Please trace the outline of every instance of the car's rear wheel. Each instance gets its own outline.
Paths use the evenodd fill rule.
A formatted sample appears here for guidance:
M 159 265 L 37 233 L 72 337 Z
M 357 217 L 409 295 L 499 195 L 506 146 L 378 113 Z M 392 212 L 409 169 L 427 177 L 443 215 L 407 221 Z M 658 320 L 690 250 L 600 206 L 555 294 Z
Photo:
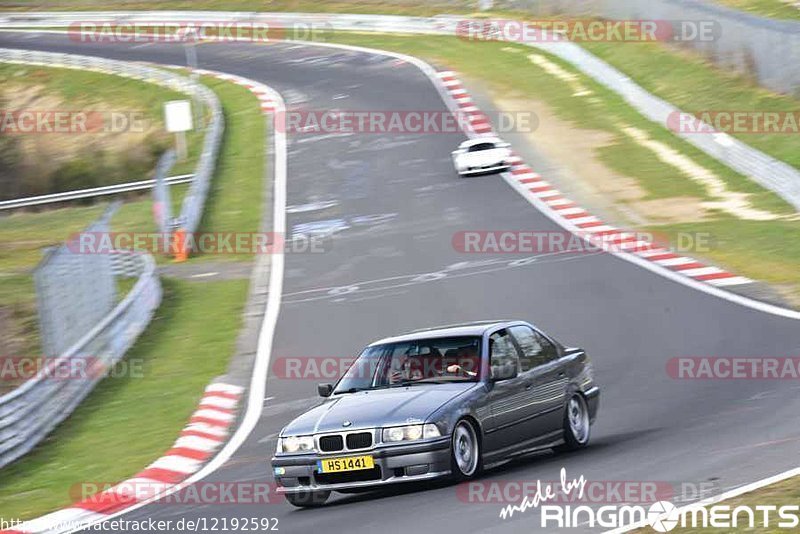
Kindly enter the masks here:
M 476 475 L 480 470 L 481 463 L 480 452 L 480 443 L 474 426 L 469 421 L 461 419 L 456 425 L 453 431 L 451 443 L 451 461 L 453 478 L 457 480 L 462 480 L 470 478 Z
M 330 495 L 331 491 L 304 491 L 306 492 L 294 493 L 285 493 L 284 496 L 287 501 L 294 506 L 299 507 L 313 507 L 322 506 L 327 500 Z
M 562 450 L 569 451 L 579 449 L 587 446 L 590 438 L 590 420 L 588 406 L 583 396 L 579 394 L 574 394 L 569 400 L 567 404 L 564 416 L 564 444 L 557 449 Z

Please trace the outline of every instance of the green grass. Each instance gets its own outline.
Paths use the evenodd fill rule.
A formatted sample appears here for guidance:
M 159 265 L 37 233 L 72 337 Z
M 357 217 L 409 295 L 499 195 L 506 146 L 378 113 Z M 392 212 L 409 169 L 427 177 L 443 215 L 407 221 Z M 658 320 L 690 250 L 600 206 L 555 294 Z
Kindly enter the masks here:
M 32 272 L 42 256 L 42 248 L 59 245 L 71 235 L 80 231 L 103 212 L 103 205 L 89 206 L 73 203 L 57 209 L 39 212 L 15 212 L 3 215 L 0 227 L 0 303 L 12 310 L 15 345 L 24 354 L 36 354 L 41 350 L 39 346 Z M 19 89 L 35 89 L 37 97 L 65 103 L 58 109 L 86 110 L 109 109 L 140 112 L 147 122 L 155 125 L 156 131 L 163 130 L 162 107 L 164 102 L 186 97 L 179 93 L 144 82 L 111 75 L 82 70 L 6 64 L 0 62 L 0 84 Z M 155 139 L 148 138 L 148 157 L 131 162 L 122 154 L 107 154 L 101 173 L 104 184 L 142 180 L 148 177 L 157 158 L 156 150 L 162 150 L 172 139 L 165 132 Z M 152 219 L 149 201 L 129 203 L 123 210 L 129 224 L 133 222 L 140 228 L 146 228 Z M 187 140 L 191 155 L 183 165 L 184 169 L 193 167 L 200 149 L 202 134 L 192 133 Z M 66 147 L 59 156 L 67 159 L 87 157 Z M 149 194 L 129 197 L 134 199 L 149 198 Z M 66 182 L 64 189 L 75 188 Z M 29 106 L 45 105 L 35 101 Z M 103 134 L 84 134 L 88 137 Z
M 4 518 L 30 518 L 72 503 L 70 488 L 82 482 L 113 483 L 134 474 L 167 450 L 195 407 L 211 377 L 224 373 L 229 356 L 233 351 L 247 289 L 247 281 L 191 282 L 164 279 L 164 300 L 150 326 L 126 357 L 127 365 L 143 371 L 133 376 L 108 378 L 101 382 L 88 399 L 49 438 L 23 459 L 3 469 L 0 484 L 0 506 Z
M 469 12 L 475 8 L 475 3 L 464 0 L 457 2 L 434 0 L 430 2 L 369 0 L 337 0 L 329 2 L 315 2 L 311 0 L 233 0 L 222 2 L 218 0 L 169 0 L 165 1 L 145 0 L 69 0 L 47 1 L 5 0 L 0 5 L 0 9 L 20 11 L 29 10 L 150 10 L 160 9 L 183 10 L 261 11 L 317 12 L 381 13 L 385 14 L 434 15 L 446 12 Z
M 208 77 L 202 81 L 216 91 L 223 103 L 228 124 L 218 160 L 217 174 L 214 178 L 201 228 L 217 231 L 257 231 L 259 226 L 264 158 L 262 148 L 247 141 L 264 137 L 263 117 L 258 113 L 251 113 L 250 101 L 255 99 L 246 89 Z M 17 212 L 4 217 L 0 226 L 0 301 L 19 311 L 20 321 L 26 324 L 27 340 L 26 352 L 38 352 L 32 272 L 41 257 L 43 248 L 58 245 L 82 230 L 102 213 L 105 207 L 104 203 L 93 206 L 69 207 L 38 212 Z M 155 225 L 152 215 L 152 202 L 149 192 L 124 203 L 113 219 L 113 230 L 117 232 L 155 232 Z M 181 199 L 188 185 L 172 187 L 173 213 L 179 213 Z M 247 254 L 197 257 L 192 261 L 217 260 L 241 261 L 248 258 Z M 155 255 L 159 263 L 171 261 L 167 256 Z M 152 98 L 152 94 L 142 91 L 141 98 Z M 131 176 L 129 182 L 140 178 Z
M 800 498 L 800 477 L 794 477 L 773 485 L 718 503 L 721 506 L 729 506 L 731 510 L 738 506 L 748 506 L 752 507 L 770 505 L 778 507 L 789 506 L 796 506 Z M 679 525 L 669 532 L 673 534 L 727 534 L 731 532 L 746 532 L 754 534 L 779 534 L 798 530 L 789 528 L 779 528 L 776 523 L 787 519 L 777 516 L 777 512 L 772 512 L 770 516 L 770 527 L 757 526 L 764 523 L 759 520 L 761 514 L 756 511 L 755 529 L 748 528 L 746 514 L 740 514 L 738 518 L 746 523 L 735 529 L 682 527 Z M 636 534 L 652 534 L 655 532 L 650 526 L 632 531 Z M 789 515 L 798 515 L 796 511 Z M 698 515 L 698 521 L 702 520 Z
M 18 0 L 5 0 L 0 5 L 0 10 L 26 11 L 41 10 L 153 10 L 158 9 L 173 10 L 263 11 L 341 13 L 367 13 L 430 16 L 446 13 L 457 14 L 472 14 L 476 11 L 475 2 L 463 0 L 458 2 L 434 0 L 430 2 L 393 0 L 339 0 L 328 2 L 315 2 L 311 0 L 231 0 L 223 2 L 219 0 L 169 0 L 165 1 L 149 0 L 62 0 L 55 1 Z M 800 10 L 788 1 L 782 0 L 716 0 L 720 3 L 729 7 L 765 17 L 780 19 L 800 20 Z M 492 13 L 507 15 L 512 14 L 523 16 L 527 14 L 519 10 L 500 10 Z
M 720 3 L 729 7 L 764 17 L 779 19 L 796 20 L 800 20 L 800 7 L 793 6 L 791 2 L 784 0 L 716 0 Z
M 745 274 L 755 279 L 767 282 L 777 287 L 784 288 L 791 292 L 798 290 L 800 258 L 800 224 L 796 221 L 744 221 L 731 218 L 722 218 L 714 221 L 663 225 L 650 227 L 648 230 L 667 233 L 674 236 L 696 232 L 713 237 L 709 251 L 699 250 L 696 254 L 700 256 L 706 255 L 727 266 L 734 272 Z
M 166 451 L 192 413 L 203 390 L 213 377 L 223 373 L 233 352 L 247 295 L 248 281 L 198 282 L 164 278 L 165 297 L 156 317 L 127 356 L 125 361 L 143 363 L 144 377 L 108 377 L 54 433 L 31 454 L 3 469 L 0 478 L 0 507 L 3 518 L 31 518 L 72 503 L 70 488 L 82 482 L 114 483 L 133 475 Z M 226 121 L 226 131 L 202 227 L 204 231 L 258 231 L 264 188 L 264 149 L 265 123 L 256 98 L 246 88 L 211 78 L 202 79 L 221 99 Z M 36 214 L 19 214 L 6 219 L 0 230 L 3 269 L 22 271 L 36 262 L 38 246 L 58 242 L 96 217 L 101 208 L 69 208 Z M 126 203 L 112 222 L 114 231 L 153 231 L 150 200 Z M 22 283 L 18 288 L 6 287 L 7 292 L 31 298 L 33 288 Z M 23 273 L 8 277 L 9 282 L 30 281 Z M 245 260 L 251 256 L 241 254 L 224 258 Z M 201 256 L 189 261 L 205 261 Z
M 585 48 L 630 77 L 651 93 L 673 104 L 685 112 L 722 111 L 796 112 L 800 106 L 800 99 L 774 93 L 757 85 L 753 79 L 717 68 L 696 54 L 669 48 L 657 43 L 634 43 L 630 44 L 606 43 L 582 43 Z M 797 134 L 753 134 L 732 132 L 731 135 L 759 150 L 800 169 L 800 153 L 797 149 Z
M 38 184 L 30 194 L 42 194 L 146 179 L 154 167 L 159 154 L 174 143 L 172 135 L 164 131 L 163 104 L 171 100 L 183 100 L 188 97 L 182 93 L 139 80 L 78 69 L 69 69 L 0 63 L 0 86 L 21 90 L 36 89 L 37 99 L 28 107 L 49 109 L 57 101 L 59 110 L 112 111 L 140 116 L 148 133 L 144 141 L 145 146 L 132 153 L 120 148 L 129 146 L 126 139 L 137 133 L 82 133 L 84 143 L 77 146 L 61 143 L 64 148 L 58 158 L 66 163 L 55 170 L 52 183 L 43 183 L 51 179 L 40 175 L 42 171 L 34 167 L 29 178 Z M 172 172 L 176 174 L 191 173 L 201 149 L 203 131 L 195 130 L 187 134 L 188 158 L 176 165 Z M 43 104 L 38 99 L 44 97 L 51 99 L 51 103 Z M 10 136 L 10 141 L 23 140 L 24 136 Z M 53 143 L 62 142 L 54 134 Z M 66 175 L 74 175 L 74 180 L 65 179 Z

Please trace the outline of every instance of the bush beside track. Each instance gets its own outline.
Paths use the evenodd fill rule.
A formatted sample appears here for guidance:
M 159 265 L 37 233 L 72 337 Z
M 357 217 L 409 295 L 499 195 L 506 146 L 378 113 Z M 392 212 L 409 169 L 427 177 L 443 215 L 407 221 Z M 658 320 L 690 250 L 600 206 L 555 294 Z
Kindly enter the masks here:
M 130 477 L 167 450 L 196 407 L 204 388 L 212 378 L 223 373 L 234 350 L 248 288 L 248 280 L 200 281 L 162 277 L 165 292 L 164 301 L 147 331 L 126 357 L 129 361 L 142 362 L 143 376 L 110 377 L 103 381 L 66 422 L 28 456 L 3 470 L 0 492 L 4 518 L 29 519 L 72 503 L 71 487 L 81 482 L 115 482 Z M 245 88 L 203 76 L 202 81 L 216 92 L 223 106 L 227 126 L 201 231 L 258 231 L 263 196 L 252 192 L 264 192 L 264 145 L 252 141 L 264 138 L 265 124 L 257 99 Z M 151 201 L 125 203 L 114 220 L 114 231 L 153 231 Z M 61 241 L 70 233 L 57 226 L 72 209 L 45 214 L 52 219 L 41 226 L 57 230 Z M 250 256 L 226 255 L 225 260 L 250 260 Z M 79 212 L 91 220 L 93 209 L 81 208 Z M 189 261 L 200 262 L 218 258 L 198 257 Z
M 173 143 L 172 136 L 163 129 L 163 104 L 168 101 L 188 98 L 184 94 L 138 80 L 89 71 L 0 63 L 0 199 L 10 199 L 143 180 L 153 169 L 160 153 Z M 87 131 L 83 134 L 70 131 L 69 120 L 62 122 L 61 133 L 49 133 L 46 128 L 57 125 L 51 114 L 56 112 L 70 112 L 77 125 L 76 132 L 80 132 L 81 117 L 75 116 L 82 112 Z M 200 147 L 202 131 L 193 131 L 186 137 L 191 157 L 178 165 L 176 171 L 188 173 Z M 35 117 L 46 117 L 39 127 L 43 133 L 18 133 L 18 128 L 33 124 L 17 118 L 20 111 L 28 111 Z M 93 91 L 87 92 L 85 87 L 93 87 Z M 112 114 L 119 119 L 114 123 Z

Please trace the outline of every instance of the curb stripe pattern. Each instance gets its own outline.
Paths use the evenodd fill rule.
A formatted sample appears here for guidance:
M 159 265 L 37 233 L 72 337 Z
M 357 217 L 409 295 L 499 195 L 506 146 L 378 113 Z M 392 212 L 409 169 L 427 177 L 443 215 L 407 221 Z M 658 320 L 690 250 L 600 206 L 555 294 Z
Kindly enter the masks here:
M 576 233 L 595 244 L 599 241 L 611 245 L 617 250 L 632 254 L 649 261 L 660 267 L 708 284 L 720 287 L 724 287 L 753 283 L 751 279 L 728 272 L 721 269 L 675 253 L 666 248 L 639 239 L 639 235 L 624 230 L 609 224 L 594 216 L 566 197 L 551 184 L 546 181 L 522 160 L 516 153 L 512 153 L 510 175 L 511 180 L 526 187 L 517 189 L 523 196 L 540 201 L 569 228 L 575 228 Z M 466 114 L 469 126 L 465 126 L 465 134 L 477 136 L 496 136 L 485 115 L 478 109 L 454 71 L 438 71 L 436 76 L 449 95 L 457 103 L 460 112 Z
M 235 419 L 236 407 L 244 389 L 230 384 L 215 383 L 207 387 L 197 409 L 180 436 L 165 454 L 140 472 L 117 485 L 60 510 L 23 523 L 11 530 L 2 530 L 0 534 L 34 534 L 43 533 L 82 523 L 88 524 L 103 520 L 107 516 L 125 509 L 149 497 L 163 493 L 166 489 L 179 483 L 200 469 L 205 461 L 223 444 Z M 198 419 L 206 419 L 214 423 L 199 422 Z M 224 407 L 216 406 L 219 401 L 224 402 Z

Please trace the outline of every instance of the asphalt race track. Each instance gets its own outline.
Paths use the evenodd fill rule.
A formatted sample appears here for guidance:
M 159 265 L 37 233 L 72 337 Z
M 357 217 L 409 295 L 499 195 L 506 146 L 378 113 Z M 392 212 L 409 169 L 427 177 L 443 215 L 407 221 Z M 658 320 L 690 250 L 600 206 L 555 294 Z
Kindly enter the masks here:
M 561 230 L 497 177 L 456 178 L 449 154 L 464 137 L 456 134 L 340 135 L 292 134 L 289 139 L 288 206 L 330 201 L 328 209 L 288 213 L 288 228 L 299 230 L 305 223 L 338 224 L 341 228 L 326 253 L 287 255 L 283 299 L 272 357 L 351 357 L 372 340 L 409 329 L 470 320 L 516 318 L 533 321 L 565 344 L 583 346 L 591 354 L 602 393 L 599 417 L 589 449 L 573 455 L 543 454 L 484 474 L 482 480 L 556 481 L 563 466 L 569 476 L 608 481 L 713 482 L 720 491 L 795 467 L 800 449 L 800 386 L 791 381 L 678 381 L 666 375 L 666 361 L 676 356 L 791 356 L 800 354 L 800 323 L 709 296 L 607 254 L 543 255 L 524 265 L 508 265 L 519 256 L 459 254 L 450 243 L 454 233 L 465 230 Z M 282 93 L 289 107 L 301 105 L 316 109 L 446 110 L 436 90 L 417 68 L 377 55 L 286 43 L 269 45 L 225 43 L 198 46 L 200 67 L 241 75 L 269 85 Z M 464 502 L 454 486 L 443 483 L 395 489 L 376 494 L 334 496 L 324 509 L 297 510 L 278 498 L 271 504 L 188 506 L 155 503 L 126 514 L 123 519 L 233 518 L 278 517 L 280 532 L 529 532 L 540 528 L 534 509 L 505 520 L 498 518 L 501 505 Z M 263 414 L 257 428 L 233 458 L 206 481 L 271 482 L 269 463 L 277 434 L 287 422 L 316 401 L 316 380 L 289 380 L 270 374 Z M 1 33 L 0 46 L 65 52 L 183 65 L 182 45 L 81 44 L 57 35 Z M 358 286 L 353 292 L 330 292 L 331 288 Z

